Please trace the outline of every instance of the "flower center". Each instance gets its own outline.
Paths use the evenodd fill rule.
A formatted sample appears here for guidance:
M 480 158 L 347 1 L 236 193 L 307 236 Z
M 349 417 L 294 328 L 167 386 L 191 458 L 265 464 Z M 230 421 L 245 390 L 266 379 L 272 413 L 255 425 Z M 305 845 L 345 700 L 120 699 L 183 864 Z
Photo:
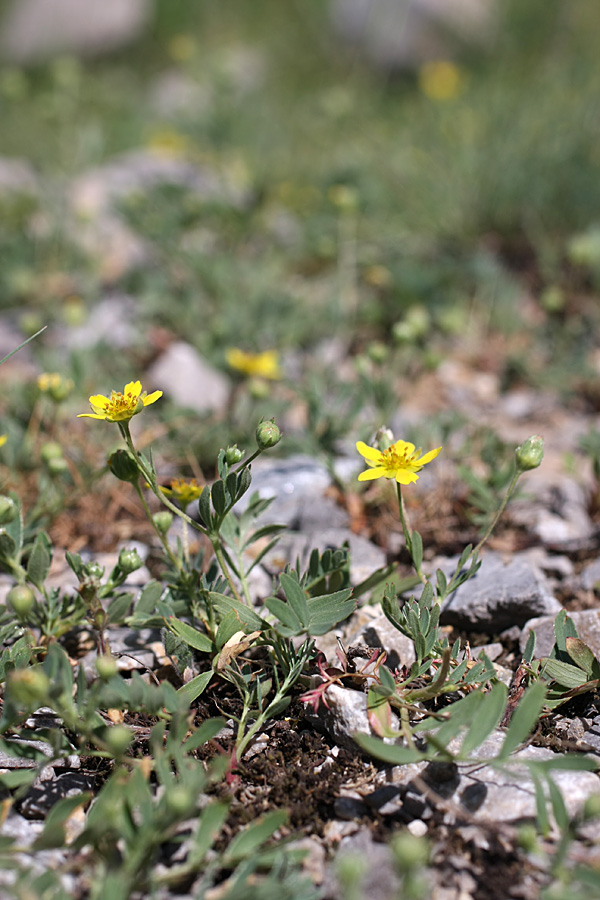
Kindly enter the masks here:
M 107 409 L 110 415 L 117 415 L 126 411 L 134 410 L 137 405 L 138 398 L 136 397 L 129 391 L 125 396 L 123 393 L 116 391 L 112 391 L 109 403 Z
M 401 451 L 394 445 L 382 452 L 382 457 L 381 464 L 386 470 L 395 472 L 399 469 L 410 467 L 418 454 L 414 454 L 408 455 L 406 449 Z

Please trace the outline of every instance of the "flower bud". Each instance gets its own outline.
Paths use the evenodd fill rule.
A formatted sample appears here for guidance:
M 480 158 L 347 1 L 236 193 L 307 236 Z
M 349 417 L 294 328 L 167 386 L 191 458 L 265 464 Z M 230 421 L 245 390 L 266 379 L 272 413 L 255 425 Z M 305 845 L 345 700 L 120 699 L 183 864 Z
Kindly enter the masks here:
M 67 462 L 63 456 L 59 458 L 54 458 L 49 460 L 47 464 L 48 471 L 51 476 L 55 476 L 62 475 L 63 473 L 68 471 L 68 466 Z
M 176 785 L 169 788 L 165 791 L 165 804 L 169 812 L 178 817 L 185 817 L 191 814 L 195 808 L 196 804 L 196 797 L 192 795 L 188 789 L 182 785 Z
M 85 576 L 98 581 L 103 577 L 105 569 L 96 560 L 92 560 L 89 562 L 84 564 L 83 569 Z
M 114 725 L 104 730 L 102 737 L 103 742 L 109 751 L 116 757 L 118 757 L 124 754 L 132 741 L 133 735 L 129 728 L 124 725 Z
M 375 442 L 378 449 L 383 452 L 391 447 L 394 442 L 394 437 L 393 432 L 389 428 L 382 426 L 377 430 L 375 437 Z
M 226 449 L 225 458 L 228 465 L 234 465 L 240 462 L 243 458 L 245 451 L 241 450 L 235 444 Z
M 136 461 L 132 455 L 126 450 L 119 449 L 109 457 L 107 461 L 112 474 L 120 480 L 131 483 L 136 483 L 139 477 L 139 469 Z
M 394 856 L 399 868 L 403 871 L 407 871 L 426 864 L 429 856 L 429 844 L 425 838 L 413 835 L 409 832 L 402 832 L 392 839 L 391 845 Z
M 117 674 L 118 668 L 116 659 L 109 654 L 97 656 L 96 663 L 96 669 L 101 679 L 107 681 L 115 675 Z
M 388 347 L 382 341 L 372 341 L 367 347 L 366 351 L 369 358 L 374 364 L 383 364 L 388 357 L 389 353 Z
M 165 510 L 154 514 L 152 518 L 155 526 L 161 535 L 165 536 L 168 532 L 173 522 L 173 514 Z
M 120 552 L 118 560 L 118 566 L 124 574 L 129 574 L 137 570 L 143 566 L 143 562 L 139 556 L 137 549 L 129 549 L 123 548 Z
M 0 495 L 0 526 L 7 524 L 13 521 L 17 514 L 17 505 L 13 499 L 5 495 Z
M 19 584 L 12 587 L 8 593 L 6 599 L 7 604 L 13 609 L 19 619 L 25 619 L 33 608 L 35 604 L 35 595 L 31 587 L 23 584 Z
M 543 438 L 539 435 L 535 435 L 528 438 L 523 444 L 516 448 L 515 452 L 517 468 L 520 472 L 523 472 L 537 468 L 542 463 L 544 452 L 544 443 Z
M 62 459 L 63 455 L 63 450 L 61 445 L 55 441 L 48 441 L 41 446 L 40 455 L 41 459 L 44 463 L 48 463 L 54 459 Z
M 262 421 L 258 426 L 256 430 L 256 438 L 257 444 L 260 450 L 270 449 L 278 444 L 281 439 L 281 433 L 278 427 L 273 420 L 268 421 Z
M 31 667 L 26 669 L 16 669 L 9 674 L 7 687 L 11 697 L 19 703 L 33 708 L 45 705 L 50 688 L 50 683 L 48 677 L 40 667 Z

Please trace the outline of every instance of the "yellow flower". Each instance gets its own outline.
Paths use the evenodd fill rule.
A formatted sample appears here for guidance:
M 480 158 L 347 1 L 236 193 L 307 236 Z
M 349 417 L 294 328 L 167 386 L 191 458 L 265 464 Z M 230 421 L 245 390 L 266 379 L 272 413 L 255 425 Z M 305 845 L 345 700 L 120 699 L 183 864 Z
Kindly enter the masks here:
M 7 442 L 8 436 L 5 434 L 1 435 L 0 436 L 0 447 L 1 447 Z
M 273 380 L 277 380 L 281 378 L 281 373 L 278 353 L 274 350 L 270 350 L 255 354 L 245 352 L 238 348 L 230 348 L 226 353 L 226 359 L 229 366 L 245 375 L 260 377 Z
M 419 83 L 421 90 L 430 100 L 444 101 L 454 99 L 462 92 L 465 82 L 465 76 L 459 67 L 447 60 L 439 60 L 426 63 L 419 70 Z
M 357 442 L 356 447 L 358 451 L 365 459 L 369 468 L 358 475 L 358 481 L 374 480 L 380 477 L 395 479 L 398 484 L 407 485 L 417 481 L 422 468 L 438 455 L 442 447 L 437 448 L 420 457 L 421 449 L 415 450 L 415 444 L 399 440 L 383 451 L 369 446 L 361 441 Z
M 44 393 L 48 393 L 53 400 L 58 403 L 64 401 L 72 391 L 74 386 L 72 379 L 63 377 L 58 373 L 41 373 L 37 379 L 37 385 L 39 390 Z
M 199 500 L 203 487 L 199 485 L 196 479 L 185 479 L 180 477 L 171 480 L 170 487 L 160 486 L 161 492 L 177 501 L 183 510 L 185 511 L 188 505 L 195 500 Z
M 97 419 L 103 419 L 110 422 L 117 422 L 129 420 L 146 406 L 153 403 L 162 396 L 163 391 L 156 391 L 149 395 L 141 390 L 141 381 L 129 382 L 125 387 L 123 393 L 113 390 L 109 398 L 102 395 L 94 395 L 89 398 L 90 405 L 93 411 L 92 413 L 79 414 L 78 417 L 89 417 Z

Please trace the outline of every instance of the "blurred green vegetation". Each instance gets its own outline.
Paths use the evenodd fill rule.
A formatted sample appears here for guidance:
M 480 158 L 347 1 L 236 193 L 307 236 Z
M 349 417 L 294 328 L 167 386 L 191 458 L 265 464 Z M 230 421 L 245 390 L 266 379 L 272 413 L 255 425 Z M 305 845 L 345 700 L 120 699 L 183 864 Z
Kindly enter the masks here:
M 488 50 L 470 48 L 456 62 L 457 90 L 438 100 L 424 87 L 423 72 L 378 74 L 331 34 L 324 0 L 213 3 L 159 0 L 153 25 L 138 45 L 98 61 L 82 63 L 67 56 L 34 69 L 1 68 L 2 155 L 30 160 L 44 186 L 37 199 L 0 196 L 0 309 L 17 310 L 24 329 L 57 320 L 70 328 L 69 296 L 79 296 L 88 310 L 109 286 L 128 291 L 140 300 L 140 340 L 132 363 L 144 364 L 143 329 L 158 325 L 191 342 L 217 366 L 231 344 L 255 351 L 275 347 L 285 354 L 333 336 L 347 341 L 351 354 L 363 353 L 373 340 L 402 347 L 392 360 L 399 376 L 436 365 L 456 344 L 483 345 L 492 331 L 506 339 L 506 355 L 499 374 L 505 389 L 516 383 L 555 387 L 597 408 L 598 392 L 591 389 L 598 322 L 597 290 L 600 252 L 594 239 L 600 214 L 600 10 L 594 0 L 501 1 L 497 36 Z M 153 246 L 153 262 L 108 283 L 94 260 L 76 245 L 65 214 L 65 188 L 73 178 L 125 151 L 150 147 L 187 159 L 218 173 L 245 195 L 243 203 L 202 202 L 184 187 L 165 185 L 124 198 L 119 210 L 129 225 Z M 156 91 L 167 75 L 191 93 L 192 101 L 157 111 Z M 72 376 L 102 376 L 102 353 L 73 354 Z M 46 346 L 44 365 L 58 364 Z

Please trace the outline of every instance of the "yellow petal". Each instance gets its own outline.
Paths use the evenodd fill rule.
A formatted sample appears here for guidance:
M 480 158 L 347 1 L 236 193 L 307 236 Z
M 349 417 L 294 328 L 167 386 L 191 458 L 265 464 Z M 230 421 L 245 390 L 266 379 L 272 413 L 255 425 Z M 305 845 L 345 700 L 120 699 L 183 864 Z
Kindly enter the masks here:
M 415 449 L 415 445 L 411 443 L 402 440 L 398 440 L 394 445 L 399 454 L 405 454 L 408 458 L 414 453 Z
M 358 475 L 358 480 L 361 481 L 373 480 L 383 476 L 385 476 L 385 469 L 382 467 L 376 467 L 364 471 Z
M 405 485 L 416 482 L 419 476 L 415 473 L 404 469 L 397 472 L 395 476 L 395 479 L 398 484 Z
M 77 417 L 88 417 L 98 419 L 105 419 L 108 417 L 104 414 L 87 413 L 83 414 L 78 414 Z
M 362 441 L 358 441 L 356 444 L 357 451 L 369 462 L 378 463 L 381 459 L 381 451 L 368 445 Z
M 110 399 L 102 395 L 93 395 L 89 397 L 89 402 L 92 407 L 99 409 L 106 409 L 110 403 Z
M 441 446 L 427 453 L 422 457 L 416 461 L 416 465 L 423 466 L 432 461 L 439 454 L 442 449 Z
M 163 393 L 162 391 L 158 390 L 147 396 L 143 399 L 144 407 L 152 403 L 153 403 L 161 397 L 162 397 Z
M 126 385 L 123 392 L 126 397 L 129 394 L 136 398 L 140 395 L 142 388 L 140 380 L 139 381 L 131 382 Z

